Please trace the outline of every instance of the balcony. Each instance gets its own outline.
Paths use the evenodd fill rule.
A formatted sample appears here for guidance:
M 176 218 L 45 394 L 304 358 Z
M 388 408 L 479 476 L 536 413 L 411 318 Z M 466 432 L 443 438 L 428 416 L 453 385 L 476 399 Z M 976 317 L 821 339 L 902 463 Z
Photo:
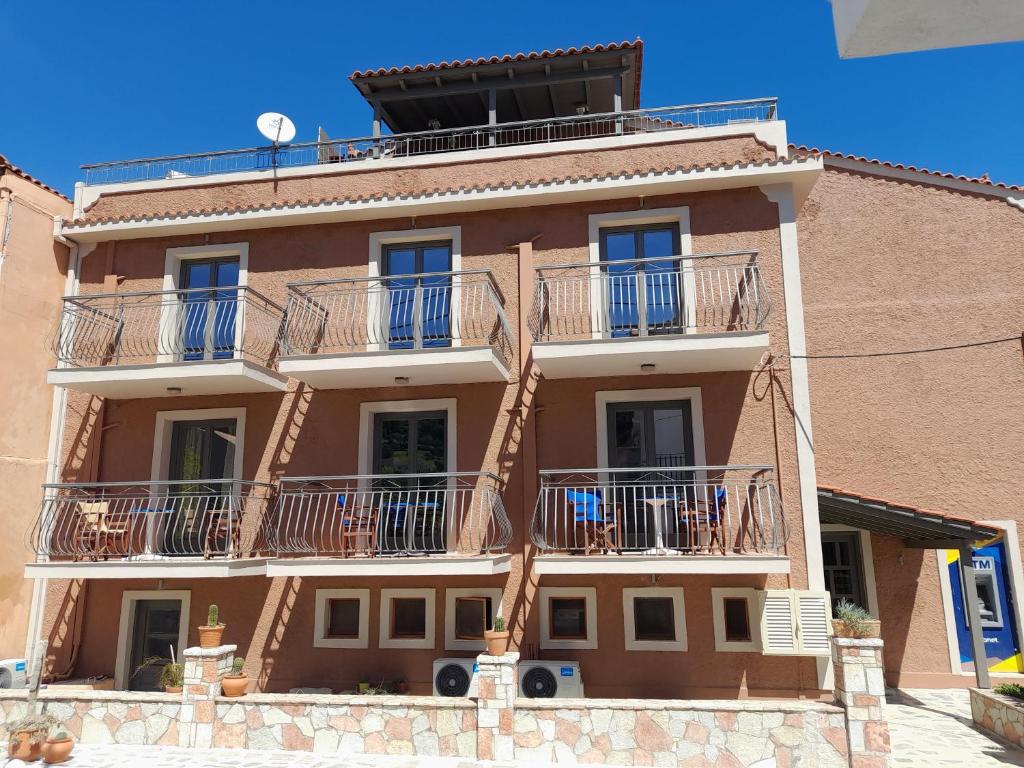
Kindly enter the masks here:
M 709 371 L 752 370 L 768 347 L 768 332 L 763 328 L 771 310 L 771 302 L 758 268 L 756 251 L 743 251 L 679 257 L 576 263 L 539 267 L 529 325 L 534 338 L 533 357 L 544 376 L 552 379 L 656 373 L 684 373 Z
M 512 333 L 504 312 L 504 299 L 489 270 L 428 273 L 406 276 L 357 278 L 290 284 L 279 371 L 319 388 L 336 389 L 386 386 L 496 382 L 508 382 L 512 356 Z
M 334 139 L 276 147 L 263 147 L 83 165 L 86 186 L 181 179 L 314 166 L 328 166 L 337 169 L 349 164 L 370 165 L 388 160 L 552 144 L 573 141 L 693 131 L 697 129 L 734 126 L 749 131 L 747 124 L 778 120 L 776 98 L 751 99 L 549 118 L 377 136 Z
M 283 309 L 250 288 L 238 286 L 222 288 L 100 294 L 65 297 L 61 319 L 52 344 L 59 367 L 48 372 L 48 383 L 104 397 L 121 398 L 161 397 L 171 394 L 197 395 L 284 391 L 288 379 L 272 370 Z
M 533 565 L 537 574 L 618 573 L 789 573 L 789 562 L 784 553 L 788 532 L 778 491 L 769 466 L 668 466 L 635 468 L 549 470 L 540 473 L 540 488 L 531 525 L 531 539 L 540 552 Z
M 269 546 L 265 519 L 274 495 L 270 485 L 231 479 L 214 480 L 130 482 L 45 485 L 41 509 L 30 534 L 30 545 L 37 559 L 26 567 L 27 574 L 57 578 L 173 578 L 194 575 L 208 577 L 263 574 L 265 562 L 254 555 Z
M 272 524 L 277 559 L 268 564 L 267 575 L 489 575 L 509 571 L 509 557 L 505 552 L 513 530 L 502 501 L 500 480 L 492 474 L 463 472 L 408 475 L 369 475 L 330 477 L 283 478 Z

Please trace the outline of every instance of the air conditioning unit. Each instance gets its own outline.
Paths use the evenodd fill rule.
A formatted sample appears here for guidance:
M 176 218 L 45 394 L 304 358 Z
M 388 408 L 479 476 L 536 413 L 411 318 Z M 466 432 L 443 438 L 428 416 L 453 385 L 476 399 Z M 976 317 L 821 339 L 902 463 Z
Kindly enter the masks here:
M 7 659 L 5 660 L 0 660 L 0 689 L 26 688 L 27 684 L 27 665 L 25 659 Z
M 477 695 L 478 669 L 476 660 L 472 658 L 441 658 L 433 661 L 433 691 L 435 696 L 446 697 L 464 697 Z
M 534 660 L 521 662 L 519 668 L 519 686 L 521 695 L 527 698 L 584 698 L 584 689 L 579 662 L 570 661 L 554 661 Z

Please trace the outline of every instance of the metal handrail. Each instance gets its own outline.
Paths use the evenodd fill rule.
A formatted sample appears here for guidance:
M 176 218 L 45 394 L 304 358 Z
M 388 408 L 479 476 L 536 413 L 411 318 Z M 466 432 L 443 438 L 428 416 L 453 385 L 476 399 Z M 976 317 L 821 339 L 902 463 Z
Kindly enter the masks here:
M 507 547 L 513 531 L 501 495 L 503 485 L 498 477 L 488 471 L 414 474 L 282 477 L 273 523 L 275 547 L 278 557 L 307 556 L 372 557 L 446 555 L 469 556 L 500 553 Z
M 388 276 L 356 277 L 291 283 L 282 333 L 282 356 L 308 356 L 328 354 L 346 354 L 393 349 L 418 349 L 456 346 L 490 346 L 506 367 L 511 366 L 513 333 L 504 311 L 504 299 L 490 271 L 481 269 Z
M 91 367 L 236 358 L 247 359 L 269 367 L 275 357 L 284 309 L 248 286 L 223 286 L 219 287 L 89 294 L 64 296 L 61 317 L 51 339 L 51 348 L 58 361 L 65 365 Z
M 133 560 L 196 557 L 207 559 L 237 559 L 249 557 L 257 550 L 267 548 L 266 516 L 276 489 L 274 485 L 230 478 L 187 481 L 155 481 L 76 483 L 49 483 L 43 485 L 44 495 L 39 512 L 29 533 L 29 545 L 40 561 L 67 560 Z
M 641 554 L 664 556 L 681 555 L 781 554 L 789 535 L 771 465 L 709 465 L 545 470 L 539 472 L 540 487 L 531 522 L 531 540 L 542 552 Z
M 736 251 L 609 261 L 577 262 L 536 267 L 537 277 L 528 324 L 535 342 L 637 337 L 641 336 L 745 331 L 762 329 L 770 314 L 772 303 L 759 269 L 756 250 Z
M 257 147 L 84 164 L 86 185 L 130 182 L 272 168 L 372 160 L 393 156 L 409 156 L 620 135 L 669 131 L 736 123 L 777 120 L 777 98 L 726 101 L 538 119 L 452 128 L 298 143 L 277 147 Z

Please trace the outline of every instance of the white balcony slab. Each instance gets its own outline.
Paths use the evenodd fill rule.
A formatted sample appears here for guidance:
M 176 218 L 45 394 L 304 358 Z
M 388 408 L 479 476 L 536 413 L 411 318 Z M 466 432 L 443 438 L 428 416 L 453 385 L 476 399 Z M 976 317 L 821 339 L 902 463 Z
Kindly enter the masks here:
M 769 347 L 769 335 L 767 331 L 689 334 L 684 335 L 541 342 L 533 344 L 533 359 L 544 376 L 550 379 L 600 377 L 648 373 L 658 374 L 753 370 Z M 649 372 L 641 367 L 650 364 L 656 366 Z
M 149 559 L 68 562 L 64 561 L 36 562 L 25 564 L 25 578 L 72 579 L 153 579 L 180 578 L 218 578 L 266 575 L 267 559 L 261 558 L 237 559 L 233 560 L 192 558 L 157 558 Z
M 176 396 L 271 392 L 285 391 L 288 377 L 245 359 L 214 360 L 91 367 L 72 367 L 52 369 L 48 372 L 47 380 L 49 384 L 104 397 L 122 399 Z
M 533 560 L 533 570 L 536 575 L 652 574 L 700 574 L 717 575 L 740 574 L 788 574 L 790 570 L 790 560 L 787 556 L 765 555 L 700 555 L 666 554 L 649 555 L 643 554 L 615 555 L 540 555 Z
M 508 382 L 510 373 L 491 347 L 452 347 L 414 350 L 385 350 L 372 352 L 325 355 L 292 356 L 280 358 L 278 365 L 279 371 L 321 389 L 343 389 L 391 386 L 400 383 L 414 386 L 421 385 L 497 382 Z M 407 378 L 409 382 L 396 382 L 397 377 Z
M 405 576 L 418 577 L 441 576 L 488 576 L 510 572 L 511 554 L 506 554 L 473 556 L 443 555 L 404 557 L 374 557 L 324 558 L 308 557 L 284 558 L 267 561 L 266 576 Z

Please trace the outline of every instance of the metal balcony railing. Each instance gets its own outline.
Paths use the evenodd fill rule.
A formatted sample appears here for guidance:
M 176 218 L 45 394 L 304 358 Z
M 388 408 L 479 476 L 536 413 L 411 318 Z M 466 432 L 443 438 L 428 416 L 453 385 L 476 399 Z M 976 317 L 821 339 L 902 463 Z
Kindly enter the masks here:
M 503 552 L 511 539 L 512 528 L 502 500 L 500 480 L 494 474 L 461 472 L 408 475 L 363 475 L 332 477 L 283 478 L 273 523 L 276 550 L 280 557 L 299 556 L 379 557 L 384 556 L 445 555 L 468 556 Z
M 753 330 L 762 328 L 771 311 L 771 302 L 761 277 L 754 250 L 714 254 L 563 264 L 539 267 L 532 308 L 528 322 L 535 341 L 565 341 L 598 338 L 619 338 L 690 333 L 708 333 Z
M 491 346 L 507 368 L 511 363 L 513 335 L 504 311 L 504 299 L 490 272 L 485 269 L 387 277 L 366 277 L 297 283 L 289 286 L 282 355 L 299 356 L 363 352 L 376 350 L 435 349 L 455 346 L 466 347 Z
M 774 97 L 757 99 L 641 109 L 616 113 L 591 114 L 369 137 L 348 138 L 286 145 L 278 148 L 262 147 L 83 165 L 86 185 L 93 185 L 205 176 L 226 173 L 333 163 L 370 162 L 383 158 L 394 158 L 513 146 L 544 144 L 571 140 L 683 130 L 740 123 L 771 121 L 777 119 L 777 101 Z
M 531 536 L 535 545 L 544 552 L 566 552 L 575 554 L 640 553 L 656 555 L 727 555 L 737 553 L 781 553 L 788 535 L 779 494 L 769 466 L 663 466 L 647 468 L 578 469 L 541 471 L 540 488 L 531 525 Z
M 231 479 L 215 480 L 131 482 L 44 485 L 44 499 L 30 534 L 30 545 L 39 560 L 99 561 L 193 557 L 229 559 L 243 558 L 266 546 L 266 513 L 272 499 L 272 485 Z
M 91 367 L 241 358 L 269 366 L 275 357 L 283 312 L 282 308 L 249 287 L 226 287 L 164 291 L 97 294 L 65 297 L 60 322 L 53 336 L 52 349 L 58 360 L 65 365 Z

